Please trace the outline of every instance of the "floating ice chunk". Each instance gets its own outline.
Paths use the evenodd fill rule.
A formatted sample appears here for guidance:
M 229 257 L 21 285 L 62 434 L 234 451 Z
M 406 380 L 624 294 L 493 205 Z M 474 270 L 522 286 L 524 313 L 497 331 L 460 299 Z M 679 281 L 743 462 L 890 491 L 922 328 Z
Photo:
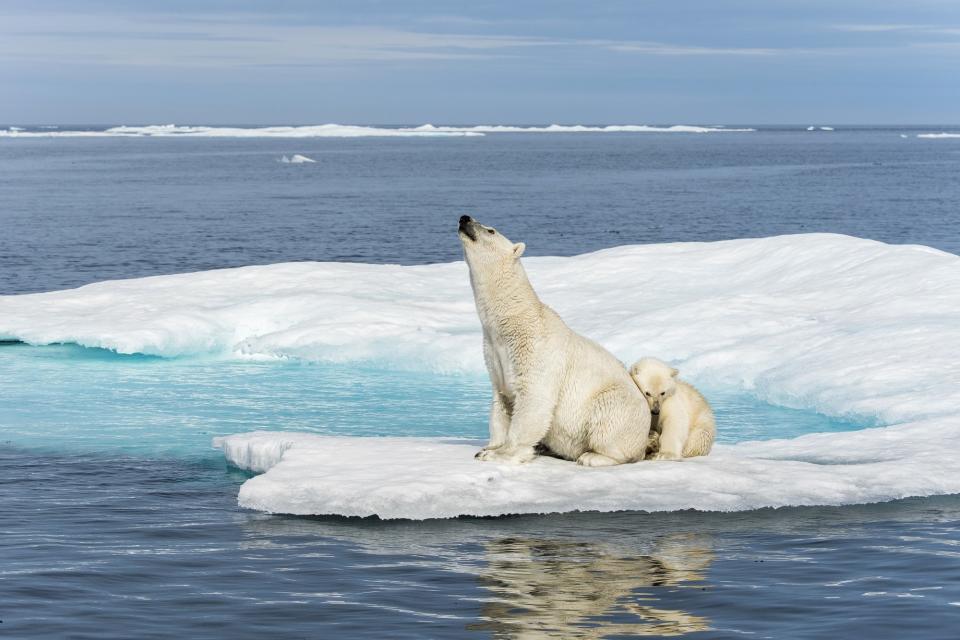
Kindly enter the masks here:
M 821 129 L 819 130 L 826 131 L 834 131 L 834 128 L 832 127 L 823 126 L 819 128 Z
M 280 162 L 283 163 L 295 164 L 310 163 L 315 163 L 315 160 L 303 155 L 298 154 L 294 154 L 292 157 L 288 157 L 285 155 L 282 156 Z
M 906 134 L 900 134 L 899 138 L 906 139 L 908 138 L 908 135 Z
M 805 129 L 808 131 L 814 131 L 815 129 L 815 127 L 813 126 L 809 126 Z
M 939 139 L 960 138 L 960 133 L 943 132 L 939 133 L 930 133 L 918 134 L 916 138 L 933 139 Z
M 580 511 L 671 510 L 736 511 L 767 507 L 860 504 L 908 497 L 960 493 L 960 458 L 944 453 L 953 450 L 960 439 L 960 420 L 929 422 L 837 434 L 812 434 L 793 439 L 717 446 L 709 456 L 677 462 L 643 462 L 602 469 L 582 468 L 570 462 L 542 457 L 522 466 L 477 462 L 473 456 L 482 443 L 435 438 L 388 438 L 336 437 L 276 432 L 256 432 L 213 439 L 232 465 L 261 474 L 243 484 L 237 497 L 240 506 L 272 513 L 297 514 L 328 514 L 416 519 Z

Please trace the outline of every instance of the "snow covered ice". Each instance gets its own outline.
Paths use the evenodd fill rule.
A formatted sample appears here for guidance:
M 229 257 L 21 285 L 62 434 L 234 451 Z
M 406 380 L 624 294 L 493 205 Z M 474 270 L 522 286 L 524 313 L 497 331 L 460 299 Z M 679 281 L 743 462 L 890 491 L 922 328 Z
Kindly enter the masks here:
M 292 433 L 256 432 L 214 439 L 232 465 L 260 473 L 240 487 L 239 504 L 250 509 L 287 514 L 330 514 L 415 519 L 579 511 L 674 510 L 732 511 L 798 505 L 839 505 L 960 491 L 960 466 L 952 456 L 939 454 L 954 447 L 960 434 L 960 427 L 940 430 L 930 421 L 908 427 L 875 429 L 841 434 L 812 434 L 789 441 L 778 440 L 717 446 L 710 456 L 677 462 L 649 461 L 609 468 L 587 468 L 545 456 L 523 466 L 476 462 L 474 455 L 483 442 L 420 438 L 354 438 Z
M 808 434 L 797 438 L 719 446 L 709 457 L 677 463 L 652 461 L 597 471 L 546 458 L 517 468 L 473 461 L 478 444 L 419 438 L 340 438 L 284 433 L 241 434 L 217 440 L 232 464 L 258 472 L 239 492 L 242 506 L 278 513 L 330 513 L 415 518 L 579 510 L 734 510 L 805 504 L 845 504 L 960 492 L 960 363 L 955 354 L 960 335 L 960 257 L 922 246 L 896 246 L 838 235 L 814 234 L 759 239 L 620 247 L 580 256 L 524 259 L 536 291 L 576 330 L 600 342 L 626 363 L 647 354 L 673 361 L 685 377 L 707 387 L 744 390 L 767 402 L 890 426 L 852 432 Z M 67 343 L 170 357 L 201 354 L 232 358 L 286 358 L 327 362 L 362 363 L 402 370 L 482 373 L 480 330 L 463 262 L 416 266 L 322 263 L 293 263 L 99 283 L 67 291 L 0 297 L 0 337 L 36 344 Z M 652 297 L 641 285 L 642 281 L 670 281 Z

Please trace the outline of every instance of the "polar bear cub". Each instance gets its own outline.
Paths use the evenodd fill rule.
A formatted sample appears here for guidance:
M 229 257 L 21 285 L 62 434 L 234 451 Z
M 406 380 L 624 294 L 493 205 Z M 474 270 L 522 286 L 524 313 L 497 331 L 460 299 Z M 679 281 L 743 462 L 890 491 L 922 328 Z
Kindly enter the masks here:
M 631 376 L 646 399 L 659 431 L 659 452 L 652 456 L 654 460 L 673 460 L 681 458 L 707 455 L 712 447 L 716 432 L 713 412 L 706 400 L 695 388 L 687 383 L 677 379 L 678 371 L 661 360 L 647 357 L 636 362 L 630 369 Z

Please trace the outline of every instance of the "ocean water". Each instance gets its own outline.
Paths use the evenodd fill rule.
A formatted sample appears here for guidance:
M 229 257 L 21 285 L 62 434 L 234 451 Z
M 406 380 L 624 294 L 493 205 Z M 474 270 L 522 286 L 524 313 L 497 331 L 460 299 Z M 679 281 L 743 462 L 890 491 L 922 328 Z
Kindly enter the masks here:
M 414 264 L 455 260 L 460 258 L 460 247 L 449 238 L 450 225 L 466 212 L 527 242 L 527 255 L 572 255 L 623 244 L 696 241 L 827 231 L 897 243 L 919 243 L 958 253 L 957 203 L 960 198 L 960 139 L 917 139 L 924 132 L 960 129 L 956 127 L 858 128 L 808 132 L 802 127 L 766 128 L 747 133 L 501 134 L 464 138 L 0 138 L 0 294 L 59 289 L 101 280 L 300 260 Z M 279 159 L 299 152 L 317 161 L 312 164 L 283 164 Z
M 236 494 L 247 475 L 227 467 L 210 438 L 259 428 L 347 435 L 485 436 L 488 383 L 483 375 L 401 371 L 368 365 L 205 357 L 157 358 L 65 345 L 37 346 L 0 342 L 0 636 L 16 638 L 245 637 L 603 637 L 656 636 L 808 638 L 852 636 L 946 638 L 960 620 L 960 498 L 951 495 L 864 506 L 765 509 L 738 513 L 587 513 L 421 522 L 265 515 L 236 508 Z M 292 260 L 424 263 L 458 258 L 452 220 L 465 211 L 527 242 L 529 254 L 569 255 L 620 244 L 728 238 L 826 230 L 959 252 L 960 140 L 915 137 L 945 127 L 877 128 L 807 132 L 801 127 L 761 128 L 756 132 L 711 134 L 492 134 L 484 137 L 324 139 L 0 138 L 0 294 L 53 290 L 101 280 Z M 832 416 L 770 404 L 733 382 L 703 388 L 717 410 L 721 442 L 790 438 L 801 434 L 850 431 L 878 424 L 872 416 Z M 292 165 L 278 160 L 296 152 L 318 162 Z

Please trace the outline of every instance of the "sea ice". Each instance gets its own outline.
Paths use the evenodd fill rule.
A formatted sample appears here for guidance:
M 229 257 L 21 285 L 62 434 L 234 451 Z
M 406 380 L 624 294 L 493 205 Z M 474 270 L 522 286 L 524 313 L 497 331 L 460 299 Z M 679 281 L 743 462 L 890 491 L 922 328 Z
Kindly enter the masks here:
M 554 124 L 547 126 L 480 125 L 464 127 L 436 126 L 428 124 L 416 128 L 415 131 L 434 132 L 512 133 L 573 133 L 590 132 L 613 133 L 704 133 L 727 132 L 754 132 L 754 128 L 727 128 L 720 126 L 707 127 L 684 125 L 660 126 L 638 125 L 612 125 L 598 126 L 576 125 L 562 125 Z
M 282 156 L 280 162 L 283 163 L 293 164 L 314 163 L 317 161 L 306 156 L 299 154 L 295 154 L 291 157 L 284 155 Z
M 415 493 L 406 516 L 419 517 L 428 511 L 417 501 L 427 494 L 447 516 L 456 504 L 465 513 L 556 509 L 539 487 L 564 486 L 581 509 L 749 508 L 793 504 L 837 504 L 960 491 L 960 462 L 953 453 L 960 441 L 960 362 L 955 353 L 960 337 L 960 257 L 927 247 L 894 245 L 837 235 L 814 234 L 705 243 L 624 246 L 575 257 L 535 257 L 524 260 L 536 290 L 574 329 L 598 341 L 626 363 L 651 354 L 675 363 L 685 375 L 707 388 L 742 389 L 769 403 L 894 426 L 841 434 L 813 434 L 794 439 L 720 447 L 708 459 L 676 463 L 644 463 L 595 473 L 555 461 L 542 461 L 518 471 L 472 462 L 473 445 L 421 455 L 395 441 L 390 445 L 421 467 L 450 454 L 450 494 Z M 0 337 L 36 344 L 66 343 L 171 357 L 197 354 L 362 363 L 402 370 L 482 373 L 481 334 L 463 262 L 415 266 L 330 263 L 292 263 L 98 283 L 67 291 L 0 297 Z M 299 440 L 278 458 L 261 453 L 295 436 L 267 434 L 251 446 L 268 471 L 245 486 L 240 499 L 263 510 L 330 513 L 332 499 L 346 499 L 346 489 L 333 493 L 324 477 L 302 471 L 315 485 L 297 484 L 290 466 L 328 465 L 329 441 Z M 378 498 L 377 485 L 400 485 L 387 456 L 375 466 L 377 438 L 348 443 L 329 465 Z M 648 490 L 660 475 L 679 478 L 691 489 L 654 499 Z M 358 501 L 355 506 L 393 517 L 404 516 L 404 505 Z M 478 478 L 512 495 L 495 499 L 475 487 Z M 670 282 L 652 297 L 639 282 Z M 486 507 L 469 496 L 491 500 Z M 635 490 L 629 480 L 642 477 Z
M 23 131 L 16 128 L 0 131 L 0 137 L 229 137 L 319 138 L 324 137 L 342 138 L 361 137 L 477 137 L 492 133 L 571 133 L 590 132 L 613 133 L 684 133 L 749 132 L 755 129 L 737 129 L 680 125 L 667 126 L 627 125 L 594 126 L 576 125 L 522 126 L 482 125 L 461 127 L 425 125 L 414 127 L 384 127 L 330 124 L 300 126 L 236 127 L 184 126 L 168 125 L 120 126 L 97 130 Z
M 942 132 L 940 133 L 930 133 L 918 134 L 916 138 L 931 139 L 939 139 L 960 138 L 960 133 L 954 133 Z
M 934 421 L 846 433 L 812 434 L 793 439 L 718 445 L 709 456 L 677 462 L 644 462 L 599 469 L 580 467 L 571 462 L 543 457 L 525 465 L 482 463 L 472 457 L 483 443 L 441 438 L 377 438 L 321 436 L 301 433 L 255 432 L 213 439 L 233 466 L 260 473 L 243 484 L 237 500 L 242 507 L 273 513 L 296 514 L 329 514 L 416 519 L 580 511 L 671 510 L 736 511 L 767 507 L 868 503 L 913 496 L 960 492 L 960 466 L 954 456 L 939 454 L 954 448 L 960 436 L 960 424 L 956 420 L 945 429 Z

